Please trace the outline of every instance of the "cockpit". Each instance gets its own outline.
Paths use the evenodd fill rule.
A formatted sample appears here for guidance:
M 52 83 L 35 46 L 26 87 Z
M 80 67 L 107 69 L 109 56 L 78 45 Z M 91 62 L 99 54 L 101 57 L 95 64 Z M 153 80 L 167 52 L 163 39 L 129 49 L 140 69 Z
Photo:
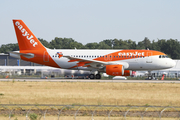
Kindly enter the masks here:
M 159 58 L 170 58 L 166 55 L 159 55 Z

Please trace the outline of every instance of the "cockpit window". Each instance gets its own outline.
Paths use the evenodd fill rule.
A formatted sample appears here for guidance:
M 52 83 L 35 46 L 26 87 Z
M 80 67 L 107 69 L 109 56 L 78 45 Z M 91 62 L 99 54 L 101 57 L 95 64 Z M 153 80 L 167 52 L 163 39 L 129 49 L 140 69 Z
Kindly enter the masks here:
M 166 55 L 159 55 L 159 58 L 168 58 L 168 56 Z

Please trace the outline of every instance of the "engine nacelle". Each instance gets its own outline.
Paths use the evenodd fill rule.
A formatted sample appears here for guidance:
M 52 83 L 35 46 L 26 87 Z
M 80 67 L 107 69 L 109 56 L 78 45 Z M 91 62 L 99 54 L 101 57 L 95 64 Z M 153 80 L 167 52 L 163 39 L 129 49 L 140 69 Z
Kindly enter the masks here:
M 131 76 L 132 74 L 132 70 L 124 70 L 124 75 L 121 76 Z
M 123 65 L 106 65 L 106 74 L 114 76 L 123 76 L 124 74 L 124 69 Z

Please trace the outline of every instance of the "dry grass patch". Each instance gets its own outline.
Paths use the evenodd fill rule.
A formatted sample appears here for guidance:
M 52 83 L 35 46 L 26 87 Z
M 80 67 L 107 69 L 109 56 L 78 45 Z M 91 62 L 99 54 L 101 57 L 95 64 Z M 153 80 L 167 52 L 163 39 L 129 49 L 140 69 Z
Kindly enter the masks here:
M 160 83 L 162 84 L 156 83 L 94 83 L 72 82 L 0 82 L 0 93 L 4 95 L 0 95 L 0 104 L 72 104 L 78 104 L 101 105 L 148 105 L 156 105 L 169 106 L 167 105 L 174 106 L 180 106 L 180 85 L 172 83 Z
M 74 120 L 74 116 L 63 116 L 62 118 L 61 116 L 59 120 Z M 76 117 L 76 119 L 81 120 L 91 120 L 91 116 L 86 116 L 82 117 Z M 56 116 L 47 116 L 46 115 L 45 120 L 57 120 L 58 117 Z M 15 120 L 16 120 L 17 117 L 17 120 L 25 120 L 26 117 L 24 116 L 17 116 L 10 119 Z M 141 120 L 141 117 L 127 117 L 126 116 L 126 120 Z M 108 117 L 94 117 L 93 116 L 94 120 L 108 120 Z M 110 120 L 124 120 L 125 118 L 123 117 L 111 117 Z M 145 120 L 159 120 L 159 118 L 148 117 L 144 117 Z M 164 120 L 178 120 L 178 118 L 161 118 Z M 0 120 L 6 120 L 9 118 L 7 117 L 0 116 Z M 41 117 L 41 119 L 44 119 L 44 117 Z

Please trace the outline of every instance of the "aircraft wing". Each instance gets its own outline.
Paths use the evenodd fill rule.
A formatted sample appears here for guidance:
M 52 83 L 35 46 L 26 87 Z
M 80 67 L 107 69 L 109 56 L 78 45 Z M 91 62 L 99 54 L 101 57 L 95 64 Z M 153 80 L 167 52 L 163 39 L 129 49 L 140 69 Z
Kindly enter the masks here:
M 124 66 L 124 69 L 127 69 L 129 66 L 130 65 L 126 62 L 116 62 L 110 61 L 112 62 L 106 62 L 94 60 L 91 59 L 79 58 L 68 56 L 62 56 L 67 58 L 70 60 L 67 62 L 79 62 L 77 63 L 78 65 L 79 66 L 86 67 L 101 68 L 105 67 L 107 65 L 113 65 L 120 64 Z

